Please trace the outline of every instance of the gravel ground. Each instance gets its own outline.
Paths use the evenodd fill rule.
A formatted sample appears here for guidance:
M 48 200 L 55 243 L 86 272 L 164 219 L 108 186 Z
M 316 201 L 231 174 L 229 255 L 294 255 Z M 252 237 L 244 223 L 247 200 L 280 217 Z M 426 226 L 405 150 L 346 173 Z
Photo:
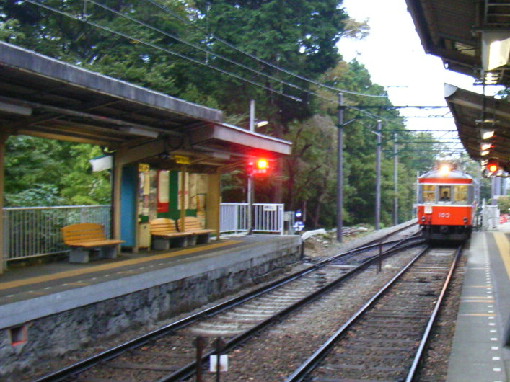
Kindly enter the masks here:
M 431 340 L 424 356 L 422 371 L 417 381 L 422 382 L 442 382 L 447 380 L 448 361 L 451 350 L 453 338 L 456 326 L 456 322 L 460 301 L 460 295 L 464 279 L 466 259 L 462 257 L 454 274 L 450 288 L 446 295 L 445 302 L 438 316 L 436 325 L 432 332 Z M 360 244 L 363 240 L 363 235 L 346 239 L 344 244 L 337 244 L 332 236 L 320 237 L 309 238 L 305 245 L 305 255 L 312 257 L 318 256 L 325 257 L 344 251 Z
M 348 320 L 369 298 L 395 275 L 404 263 L 408 262 L 419 250 L 413 249 L 384 261 L 384 267 L 382 272 L 378 273 L 375 266 L 346 282 L 342 287 L 312 303 L 302 308 L 297 314 L 293 314 L 290 320 L 285 320 L 260 334 L 256 341 L 251 341 L 234 352 L 229 358 L 229 371 L 222 376 L 222 382 L 235 382 L 244 381 L 259 382 L 280 381 L 284 380 L 339 328 L 340 324 Z M 203 382 L 213 382 L 215 377 L 209 373 Z
M 450 294 L 449 292 L 446 311 L 439 316 L 440 322 L 436 331 L 425 361 L 426 369 L 421 381 L 442 381 L 446 380 L 447 363 L 454 331 L 454 324 L 458 307 L 458 298 L 464 269 L 460 266 L 456 276 L 455 287 Z M 100 342 L 96 342 L 93 346 L 72 352 L 61 358 L 41 361 L 36 370 L 28 370 L 21 376 L 17 377 L 16 382 L 32 381 L 37 377 L 66 366 L 116 345 L 126 342 L 132 338 L 136 337 L 156 328 L 161 327 L 188 314 L 160 322 L 149 327 L 140 327 L 125 331 L 114 338 L 106 338 Z M 348 250 L 361 245 L 375 235 L 368 232 L 363 234 L 346 238 L 342 244 L 337 243 L 333 236 L 315 236 L 305 240 L 305 256 L 309 258 L 317 258 L 328 257 Z M 278 340 L 283 344 L 289 339 L 284 336 Z M 302 337 L 302 342 L 307 342 L 310 334 Z M 242 350 L 237 350 L 233 355 L 235 359 Z M 282 346 L 280 351 L 284 352 L 288 350 L 286 346 Z M 301 268 L 303 264 L 298 264 L 294 269 Z M 294 271 L 290 267 L 288 273 Z M 269 363 L 268 368 L 274 369 Z M 281 375 L 277 371 L 275 376 Z M 272 335 L 279 336 L 277 332 Z M 377 235 L 383 235 L 384 231 Z

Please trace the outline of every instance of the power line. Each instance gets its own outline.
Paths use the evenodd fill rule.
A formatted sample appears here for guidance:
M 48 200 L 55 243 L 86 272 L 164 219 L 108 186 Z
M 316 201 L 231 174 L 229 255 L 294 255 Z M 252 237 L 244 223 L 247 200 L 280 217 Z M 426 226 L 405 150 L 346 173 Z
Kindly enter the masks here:
M 130 35 L 96 23 L 84 17 L 74 15 L 39 2 L 33 0 L 26 1 L 36 6 L 41 7 L 77 21 L 84 22 L 94 27 L 155 49 L 160 50 L 183 59 L 212 69 L 229 76 L 298 102 L 302 102 L 301 98 L 286 93 L 275 89 L 253 80 L 248 79 L 240 75 L 188 56 L 154 44 Z M 130 16 L 112 9 L 105 5 L 94 0 L 89 1 L 102 8 L 119 16 L 176 40 L 197 50 L 213 55 L 218 58 L 252 72 L 270 79 L 279 83 L 299 90 L 330 102 L 335 102 L 335 100 L 323 96 L 311 90 L 304 89 L 296 85 L 254 69 L 201 47 Z M 308 82 L 332 91 L 355 95 L 380 98 L 381 97 L 387 98 L 386 94 L 383 96 L 354 92 L 329 86 L 288 71 L 287 70 L 264 61 L 239 49 L 233 45 L 225 41 L 221 41 L 230 47 L 254 59 L 270 66 L 278 70 Z M 363 110 L 365 108 L 376 108 L 388 110 L 403 108 L 418 108 L 422 109 L 439 108 L 443 108 L 447 106 L 424 106 L 416 105 L 394 106 L 358 105 L 360 106 L 345 106 L 373 118 L 378 119 L 389 120 L 385 118 Z M 188 20 L 177 16 L 166 7 L 152 0 L 147 0 L 151 3 L 157 6 L 176 17 L 180 20 L 201 30 L 203 29 L 194 25 Z
M 218 58 L 252 72 L 278 82 L 305 92 L 307 92 L 307 90 L 294 84 L 287 82 L 283 80 L 257 70 L 228 58 L 185 40 L 173 34 L 166 32 L 147 23 L 115 10 L 101 3 L 94 0 L 87 0 L 90 2 L 110 12 L 150 29 L 173 39 L 183 44 L 205 53 L 213 55 Z
M 347 94 L 375 98 L 387 98 L 387 95 L 374 95 L 346 90 L 327 85 L 292 72 L 284 68 L 277 66 L 254 55 L 244 51 L 238 48 L 234 45 L 216 36 L 213 36 L 214 39 L 247 56 L 254 60 L 264 64 L 284 73 L 310 83 L 333 91 L 337 93 L 341 92 Z M 167 7 L 154 0 L 146 0 L 167 13 L 189 25 L 207 34 L 209 32 L 181 17 Z
M 78 21 L 84 22 L 92 26 L 122 37 L 142 44 L 165 52 L 196 64 L 208 67 L 221 73 L 251 84 L 277 94 L 298 102 L 302 102 L 302 99 L 268 87 L 252 80 L 247 79 L 241 76 L 209 64 L 208 64 L 187 56 L 156 45 L 150 42 L 143 41 L 139 38 L 112 29 L 82 18 L 54 8 L 44 4 L 39 3 L 33 0 L 26 0 L 27 2 Z

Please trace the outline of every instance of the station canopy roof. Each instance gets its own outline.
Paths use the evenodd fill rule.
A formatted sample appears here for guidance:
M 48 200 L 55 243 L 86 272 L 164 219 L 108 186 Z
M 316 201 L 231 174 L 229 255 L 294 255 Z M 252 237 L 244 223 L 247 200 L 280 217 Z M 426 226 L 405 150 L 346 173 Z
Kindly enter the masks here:
M 510 103 L 507 101 L 485 96 L 449 85 L 445 85 L 445 90 L 446 100 L 455 120 L 461 141 L 467 152 L 470 157 L 475 160 L 480 161 L 487 159 L 492 159 L 496 160 L 504 167 L 505 171 L 510 172 Z M 484 117 L 482 117 L 482 112 L 485 108 Z M 485 148 L 481 145 L 487 145 Z
M 406 0 L 411 15 L 425 51 L 441 58 L 445 66 L 450 70 L 471 76 L 477 84 L 484 86 L 495 85 L 510 86 L 510 2 L 498 0 Z M 472 159 L 480 161 L 491 159 L 499 161 L 505 170 L 510 173 L 510 104 L 506 101 L 445 85 L 447 103 L 454 116 L 461 141 Z M 494 131 L 493 138 L 487 138 L 488 131 Z
M 406 0 L 411 15 L 425 51 L 429 53 L 440 57 L 448 69 L 474 77 L 481 83 L 492 84 L 510 85 L 509 59 L 510 45 L 510 3 L 499 0 L 483 0 L 479 1 L 467 0 Z
M 174 154 L 187 155 L 193 164 L 214 167 L 236 163 L 254 151 L 276 156 L 290 154 L 291 143 L 286 141 L 223 123 L 223 115 L 221 111 L 198 105 L 59 61 L 13 45 L 0 42 L 0 130 L 10 135 L 27 135 L 69 141 L 87 143 L 103 146 L 109 150 L 126 150 L 143 147 L 147 148 L 147 158 L 139 154 L 132 157 L 139 161 L 143 160 L 169 169 L 175 164 L 172 159 Z

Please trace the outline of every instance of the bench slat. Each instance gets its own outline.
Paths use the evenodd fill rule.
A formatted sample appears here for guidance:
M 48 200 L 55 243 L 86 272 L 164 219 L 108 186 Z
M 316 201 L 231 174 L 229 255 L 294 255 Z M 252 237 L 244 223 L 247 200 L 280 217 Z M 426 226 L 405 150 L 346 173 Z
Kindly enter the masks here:
M 80 242 L 78 241 L 67 244 L 70 246 L 74 246 L 90 248 L 102 246 L 108 246 L 120 244 L 124 243 L 124 241 L 120 240 L 110 239 L 112 240 L 102 240 L 86 241 Z
M 211 229 L 207 229 L 203 228 L 198 218 L 190 216 L 185 218 L 184 223 L 184 232 L 188 232 L 196 234 L 206 234 L 214 232 L 215 231 Z M 178 228 L 182 231 L 181 226 L 181 219 L 177 219 L 177 224 Z
M 90 241 L 107 240 L 105 235 L 104 228 L 101 224 L 93 223 L 79 223 L 63 227 L 62 230 L 63 239 L 65 244 L 80 242 Z
M 151 221 L 150 224 L 150 231 L 151 235 L 155 236 L 164 237 L 182 237 L 191 235 L 192 234 L 180 232 L 178 231 L 174 220 L 169 218 L 158 218 Z

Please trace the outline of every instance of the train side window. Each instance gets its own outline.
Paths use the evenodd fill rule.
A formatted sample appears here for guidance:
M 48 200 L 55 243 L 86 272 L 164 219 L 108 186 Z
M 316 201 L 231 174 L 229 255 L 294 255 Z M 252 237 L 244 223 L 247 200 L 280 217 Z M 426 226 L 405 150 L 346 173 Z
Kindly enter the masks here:
M 479 195 L 476 192 L 476 190 L 474 186 L 473 185 L 469 185 L 468 188 L 468 204 L 472 204 L 475 200 L 477 200 Z
M 451 201 L 451 186 L 440 186 L 439 189 L 439 200 L 444 202 L 448 202 Z
M 468 186 L 466 185 L 457 185 L 459 186 L 455 186 L 454 195 L 454 200 L 456 204 L 467 204 L 468 202 Z
M 423 198 L 423 202 L 426 203 L 434 203 L 436 199 L 436 187 L 433 185 L 424 185 L 422 186 Z

